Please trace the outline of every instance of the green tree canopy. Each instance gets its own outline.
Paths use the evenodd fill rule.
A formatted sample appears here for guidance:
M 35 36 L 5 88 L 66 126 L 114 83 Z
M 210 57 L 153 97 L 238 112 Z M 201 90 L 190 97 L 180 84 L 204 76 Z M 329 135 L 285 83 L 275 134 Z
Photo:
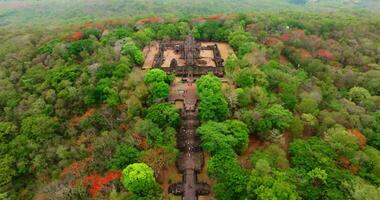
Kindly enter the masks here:
M 245 43 L 248 43 L 252 41 L 252 37 L 248 32 L 244 32 L 239 31 L 232 33 L 229 37 L 229 43 L 234 49 L 238 49 L 243 46 L 244 46 Z
M 144 56 L 143 52 L 132 42 L 130 41 L 123 45 L 121 52 L 123 55 L 127 55 L 134 63 L 138 65 L 142 65 L 144 62 Z
M 250 68 L 243 68 L 236 74 L 234 80 L 238 87 L 244 88 L 245 87 L 249 87 L 253 85 L 254 81 L 255 81 L 252 73 Z
M 91 35 L 97 37 L 95 38 L 100 39 L 102 34 L 100 30 L 96 28 L 85 28 L 83 31 L 83 37 L 81 38 L 86 39 L 90 38 Z
M 145 74 L 144 79 L 144 83 L 147 84 L 151 84 L 155 83 L 160 82 L 170 83 L 171 81 L 170 77 L 164 71 L 160 69 L 151 69 Z
M 2 156 L 0 159 L 0 187 L 1 187 L 11 182 L 12 178 L 16 175 L 16 171 L 13 166 L 14 162 L 14 158 L 12 156 L 6 155 L 2 155 Z
M 343 127 L 339 126 L 328 129 L 325 134 L 325 139 L 330 146 L 336 151 L 338 155 L 347 157 L 348 158 L 352 158 L 355 156 L 355 152 L 359 150 L 359 146 L 358 142 L 355 137 L 346 131 Z
M 135 163 L 130 165 L 129 165 L 123 170 L 122 174 L 121 181 L 126 190 L 142 196 L 146 196 L 152 193 L 152 191 L 155 191 L 157 186 L 155 181 L 154 174 L 153 170 L 147 165 L 144 163 Z
M 297 139 L 291 143 L 289 149 L 291 156 L 291 164 L 295 167 L 299 167 L 309 171 L 314 169 L 318 167 L 322 169 L 331 168 L 335 168 L 335 160 L 337 156 L 334 150 L 327 144 L 318 138 L 314 137 L 307 140 Z
M 259 160 L 256 164 L 255 168 L 252 172 L 248 182 L 247 189 L 249 197 L 260 200 L 275 199 L 280 199 L 295 200 L 300 199 L 296 190 L 296 186 L 289 181 L 285 173 L 270 169 L 269 164 L 264 160 Z
M 131 144 L 121 144 L 116 148 L 116 152 L 111 161 L 109 165 L 109 168 L 114 169 L 122 169 L 126 166 L 130 164 L 135 163 L 140 154 L 139 150 Z
M 281 131 L 289 127 L 293 119 L 293 116 L 291 112 L 280 105 L 272 105 L 272 106 L 265 110 L 263 116 L 260 120 L 258 124 L 259 131 L 269 130 L 273 129 L 277 129 Z
M 289 167 L 289 163 L 286 156 L 286 152 L 279 146 L 275 144 L 272 144 L 267 147 L 261 150 L 255 151 L 252 157 L 251 158 L 252 162 L 254 165 L 260 160 L 265 160 L 270 166 L 271 167 L 278 169 L 286 169 Z
M 354 87 L 350 89 L 348 94 L 351 100 L 356 103 L 358 104 L 362 103 L 367 100 L 371 97 L 371 95 L 367 89 L 360 87 Z
M 149 98 L 151 103 L 153 103 L 161 101 L 162 99 L 166 99 L 169 95 L 169 92 L 170 88 L 168 84 L 164 82 L 158 82 L 151 85 L 151 94 Z
M 169 86 L 170 82 L 171 84 L 172 78 L 166 74 L 167 73 L 160 69 L 151 69 L 145 74 L 144 79 L 144 83 L 148 85 L 150 89 L 150 93 L 149 100 L 150 104 L 159 102 L 163 99 L 167 98 L 169 95 L 169 90 L 170 90 Z
M 200 96 L 204 95 L 206 96 L 210 94 L 220 93 L 221 89 L 221 82 L 217 77 L 212 74 L 207 74 L 209 75 L 204 75 L 196 81 L 197 88 L 197 92 Z
M 246 171 L 242 168 L 240 166 L 237 160 L 236 154 L 229 148 L 219 150 L 208 162 L 207 170 L 209 175 L 217 180 L 217 183 L 215 184 L 213 189 L 216 195 L 217 199 L 227 200 L 244 199 L 246 198 L 248 177 Z
M 79 57 L 81 52 L 83 52 L 92 53 L 94 50 L 94 44 L 92 40 L 88 39 L 83 39 L 85 40 L 81 40 L 75 41 L 73 42 L 68 45 L 68 50 L 71 56 L 72 55 L 78 57 Z
M 23 135 L 27 136 L 28 138 L 33 140 L 42 142 L 54 136 L 57 132 L 56 132 L 58 128 L 58 123 L 52 118 L 48 116 L 42 115 L 37 115 L 35 116 L 31 116 L 26 118 L 22 120 L 21 125 L 20 133 Z
M 249 132 L 247 126 L 243 122 L 236 120 L 229 120 L 220 123 L 212 121 L 205 123 L 200 127 L 197 130 L 201 137 L 202 143 L 202 147 L 207 151 L 213 154 L 226 148 L 231 148 L 235 151 L 239 153 L 244 151 L 248 144 L 248 134 Z
M 159 127 L 163 128 L 168 126 L 177 128 L 179 124 L 179 114 L 176 108 L 172 105 L 165 103 L 161 103 L 163 104 L 155 104 L 148 108 L 146 118 L 159 125 Z
M 229 114 L 228 103 L 220 93 L 211 93 L 203 96 L 202 95 L 201 100 L 199 107 L 199 115 L 201 120 L 204 121 L 212 120 L 215 121 L 221 121 L 225 120 L 228 114 Z

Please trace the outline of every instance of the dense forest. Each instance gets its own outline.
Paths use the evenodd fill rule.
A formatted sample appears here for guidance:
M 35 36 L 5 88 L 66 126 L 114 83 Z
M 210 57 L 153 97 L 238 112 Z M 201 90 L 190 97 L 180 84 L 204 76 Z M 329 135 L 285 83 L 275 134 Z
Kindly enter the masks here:
M 212 189 L 209 199 L 227 200 L 260 199 L 332 199 L 376 200 L 380 195 L 380 18 L 378 13 L 342 13 L 288 11 L 284 12 L 252 12 L 248 14 L 228 14 L 222 16 L 149 18 L 144 19 L 133 17 L 57 26 L 53 28 L 40 26 L 22 26 L 0 29 L 0 199 L 108 199 L 112 200 L 131 199 L 138 200 L 179 199 L 167 193 L 167 185 L 174 181 L 176 173 L 173 167 L 177 156 L 176 137 L 180 119 L 179 110 L 167 102 L 173 76 L 157 69 L 141 70 L 144 59 L 143 48 L 153 41 L 166 39 L 181 40 L 190 34 L 197 40 L 227 42 L 236 52 L 225 61 L 225 77 L 223 82 L 210 73 L 197 79 L 197 92 L 200 98 L 199 113 L 201 124 L 198 130 L 206 156 L 205 174 Z M 4 12 L 1 17 L 13 14 Z
M 316 12 L 320 12 L 344 10 L 344 12 L 350 12 L 354 9 L 357 10 L 377 12 L 380 8 L 380 2 L 377 0 L 190 0 L 106 0 L 38 0 L 0 0 L 0 26 L 27 24 L 46 24 L 69 23 L 74 24 L 91 20 L 104 20 L 112 18 L 135 18 L 158 16 L 170 17 L 177 16 L 194 16 L 223 14 L 241 12 L 246 13 L 267 11 L 292 10 L 306 10 Z

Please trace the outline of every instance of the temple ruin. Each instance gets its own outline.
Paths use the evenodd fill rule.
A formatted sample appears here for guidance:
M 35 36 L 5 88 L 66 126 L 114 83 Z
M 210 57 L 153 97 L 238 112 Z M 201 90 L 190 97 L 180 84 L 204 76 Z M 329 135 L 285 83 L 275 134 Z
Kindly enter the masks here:
M 178 41 L 164 40 L 159 42 L 156 46 L 151 48 L 156 48 L 153 52 L 154 56 L 150 55 L 145 55 L 148 61 L 143 68 L 159 68 L 165 71 L 165 72 L 173 74 L 177 76 L 187 76 L 190 74 L 194 76 L 198 76 L 208 74 L 206 73 L 213 72 L 217 76 L 222 77 L 224 74 L 224 60 L 227 59 L 222 57 L 219 45 L 216 43 L 204 43 L 196 41 L 192 36 L 187 36 L 184 41 Z
M 210 186 L 205 182 L 198 180 L 198 174 L 202 172 L 204 165 L 204 155 L 201 146 L 201 141 L 196 129 L 200 123 L 198 116 L 198 96 L 196 92 L 196 86 L 195 82 L 197 77 L 211 73 L 219 77 L 224 77 L 224 61 L 229 56 L 233 54 L 233 51 L 228 44 L 224 43 L 210 42 L 198 42 L 192 36 L 188 36 L 184 41 L 175 41 L 165 40 L 158 42 L 154 42 L 144 49 L 145 58 L 145 62 L 142 68 L 144 69 L 159 68 L 166 72 L 176 76 L 171 87 L 169 98 L 169 102 L 175 104 L 181 111 L 181 126 L 177 133 L 177 147 L 180 152 L 176 164 L 177 169 L 182 175 L 182 181 L 169 185 L 169 192 L 175 195 L 181 195 L 183 200 L 197 200 L 199 196 L 210 194 Z

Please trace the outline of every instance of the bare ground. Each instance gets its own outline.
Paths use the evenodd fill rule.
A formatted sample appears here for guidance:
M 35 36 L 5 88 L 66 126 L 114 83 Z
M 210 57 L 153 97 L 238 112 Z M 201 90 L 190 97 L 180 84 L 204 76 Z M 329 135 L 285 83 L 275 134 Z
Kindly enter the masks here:
M 252 167 L 250 159 L 254 151 L 264 146 L 265 144 L 264 142 L 259 139 L 257 135 L 252 134 L 251 136 L 250 134 L 248 147 L 239 157 L 239 161 L 240 163 L 244 168 L 251 169 Z

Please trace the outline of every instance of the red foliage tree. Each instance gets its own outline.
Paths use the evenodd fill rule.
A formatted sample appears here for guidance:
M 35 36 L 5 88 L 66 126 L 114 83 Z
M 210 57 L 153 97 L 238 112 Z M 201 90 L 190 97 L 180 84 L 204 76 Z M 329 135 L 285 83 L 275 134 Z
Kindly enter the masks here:
M 294 30 L 293 30 L 289 32 L 283 33 L 279 38 L 281 41 L 286 42 L 290 40 L 296 40 L 294 39 L 301 40 L 305 40 L 306 38 L 306 34 L 305 36 L 304 30 L 298 29 Z
M 91 156 L 87 158 L 86 158 L 83 160 L 73 162 L 72 164 L 64 168 L 60 174 L 60 177 L 63 178 L 67 176 L 72 176 L 76 177 L 76 178 L 81 176 L 86 170 L 88 166 L 92 161 L 93 163 L 93 157 Z
M 209 16 L 204 19 L 209 20 L 217 20 L 215 21 L 219 20 L 222 20 L 224 17 L 220 15 L 216 15 L 212 16 Z
M 329 61 L 335 60 L 335 56 L 329 51 L 325 49 L 319 49 L 317 53 L 317 56 L 322 59 Z
M 269 37 L 264 40 L 264 44 L 267 45 L 272 46 L 277 44 L 281 42 L 282 41 L 274 37 Z
M 148 143 L 147 145 L 146 139 L 138 134 L 139 133 L 135 133 L 132 135 L 133 139 L 139 144 L 137 146 L 141 149 L 148 149 L 149 147 Z
M 313 58 L 312 54 L 308 51 L 305 49 L 298 49 L 298 51 L 301 61 L 304 62 Z
M 82 39 L 83 35 L 83 33 L 81 32 L 76 32 L 71 35 L 65 37 L 65 40 L 68 41 L 77 41 L 81 39 Z
M 140 20 L 139 23 L 156 22 L 160 22 L 164 20 L 160 17 L 151 17 L 149 18 L 145 18 Z
M 366 145 L 367 140 L 366 138 L 358 129 L 349 129 L 349 132 L 358 140 L 359 146 L 362 150 Z
M 100 192 L 107 188 L 111 182 L 117 180 L 119 180 L 121 176 L 121 171 L 108 171 L 104 177 L 103 175 L 103 177 L 95 173 L 95 174 L 88 176 L 84 178 L 84 182 L 88 184 L 89 186 L 89 193 L 92 198 L 96 197 L 99 193 Z
M 70 122 L 69 127 L 73 127 L 79 125 L 80 122 L 84 119 L 86 119 L 92 116 L 96 111 L 96 109 L 95 108 L 91 108 L 89 109 L 81 116 L 77 116 L 71 119 Z

